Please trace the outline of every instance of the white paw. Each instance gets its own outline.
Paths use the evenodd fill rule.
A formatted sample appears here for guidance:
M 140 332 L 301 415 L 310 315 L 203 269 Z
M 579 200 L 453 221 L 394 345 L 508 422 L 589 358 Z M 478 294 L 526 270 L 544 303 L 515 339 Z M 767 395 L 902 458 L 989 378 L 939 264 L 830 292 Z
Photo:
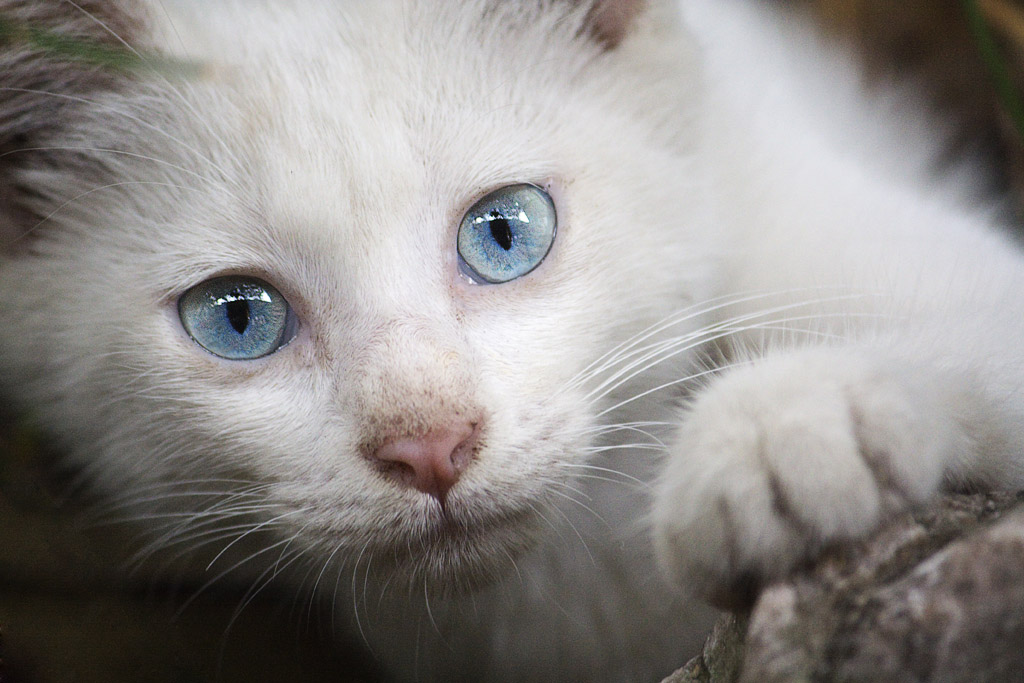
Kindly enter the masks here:
M 954 441 L 953 428 L 923 391 L 910 391 L 899 372 L 885 372 L 856 355 L 836 349 L 801 350 L 732 370 L 698 396 L 672 445 L 653 511 L 655 541 L 661 564 L 678 584 L 723 604 L 749 599 L 749 591 L 763 581 L 784 574 L 797 563 L 815 554 L 825 543 L 860 537 L 875 528 L 884 513 L 930 498 L 937 490 Z

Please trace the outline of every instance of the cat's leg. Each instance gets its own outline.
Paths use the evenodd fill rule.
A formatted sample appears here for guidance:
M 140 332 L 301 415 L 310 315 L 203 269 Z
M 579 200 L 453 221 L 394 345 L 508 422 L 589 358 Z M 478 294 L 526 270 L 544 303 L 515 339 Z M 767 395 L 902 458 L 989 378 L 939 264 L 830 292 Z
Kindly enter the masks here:
M 970 380 L 885 360 L 865 348 L 825 348 L 783 351 L 729 372 L 699 395 L 686 412 L 664 472 L 655 509 L 658 551 L 676 581 L 724 603 L 739 598 L 763 579 L 781 574 L 828 542 L 855 538 L 871 531 L 886 514 L 927 500 L 937 492 L 945 477 L 959 478 L 965 474 L 964 460 L 979 457 L 976 428 L 983 400 L 971 391 Z
M 1024 488 L 1024 307 L 1014 293 L 1024 287 L 1024 267 L 1019 257 L 999 240 L 972 237 L 955 229 L 942 246 L 930 232 L 903 231 L 902 244 L 873 235 L 845 242 L 842 232 L 826 236 L 832 247 L 778 251 L 774 262 L 744 264 L 745 287 L 797 291 L 802 273 L 810 287 L 820 283 L 848 292 L 865 291 L 865 297 L 807 305 L 821 319 L 823 334 L 783 335 L 722 372 L 683 410 L 656 495 L 653 516 L 655 542 L 663 565 L 680 585 L 726 603 L 763 581 L 782 574 L 829 543 L 862 537 L 893 512 L 929 501 L 944 487 Z

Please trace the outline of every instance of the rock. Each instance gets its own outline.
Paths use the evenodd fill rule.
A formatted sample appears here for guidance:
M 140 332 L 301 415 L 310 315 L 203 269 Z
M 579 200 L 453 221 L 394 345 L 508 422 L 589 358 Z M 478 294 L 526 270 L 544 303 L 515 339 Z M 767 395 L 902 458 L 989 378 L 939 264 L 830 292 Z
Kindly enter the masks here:
M 761 591 L 743 631 L 744 618 L 724 617 L 710 637 L 703 653 L 665 682 L 750 683 L 841 681 L 971 682 L 1024 680 L 1024 506 L 1015 494 L 949 495 L 929 510 L 899 516 L 864 543 L 830 550 L 811 566 Z
M 701 654 L 691 660 L 686 665 L 664 680 L 663 683 L 693 683 L 732 682 L 738 678 L 742 661 L 745 631 L 747 627 L 746 620 L 742 617 L 730 614 L 725 616 L 716 624 L 706 642 Z

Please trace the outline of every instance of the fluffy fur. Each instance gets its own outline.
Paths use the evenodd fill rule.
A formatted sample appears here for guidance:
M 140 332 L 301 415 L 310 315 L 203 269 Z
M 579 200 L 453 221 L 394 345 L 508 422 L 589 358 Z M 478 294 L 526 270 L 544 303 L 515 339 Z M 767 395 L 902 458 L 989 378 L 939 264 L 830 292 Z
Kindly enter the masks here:
M 926 179 L 937 143 L 899 94 L 865 104 L 852 66 L 776 15 L 729 0 L 559 2 L 337 2 L 332 0 L 112 3 L 2 0 L 2 12 L 36 10 L 35 21 L 203 64 L 197 79 L 144 70 L 120 75 L 11 44 L 0 51 L 4 255 L 0 265 L 0 381 L 3 391 L 49 433 L 97 488 L 119 497 L 152 530 L 152 548 L 187 549 L 210 574 L 245 572 L 257 587 L 276 577 L 324 597 L 342 628 L 364 640 L 386 668 L 409 680 L 640 680 L 666 674 L 685 659 L 707 622 L 691 592 L 727 598 L 751 581 L 777 575 L 829 542 L 862 536 L 890 511 L 928 500 L 943 484 L 1017 488 L 1024 483 L 1024 412 L 1020 257 L 987 216 L 944 191 L 969 184 L 969 172 L 943 185 Z M 476 198 L 497 187 L 523 181 L 550 187 L 560 219 L 555 247 L 537 271 L 504 285 L 476 285 L 460 275 L 454 244 L 460 219 Z M 282 291 L 301 321 L 295 341 L 256 361 L 226 362 L 203 351 L 182 330 L 175 303 L 183 291 L 218 274 L 261 276 Z M 441 508 L 430 497 L 381 476 L 364 455 L 387 435 L 423 433 L 455 417 L 473 416 L 482 426 L 474 460 Z M 666 601 L 653 550 L 682 592 Z

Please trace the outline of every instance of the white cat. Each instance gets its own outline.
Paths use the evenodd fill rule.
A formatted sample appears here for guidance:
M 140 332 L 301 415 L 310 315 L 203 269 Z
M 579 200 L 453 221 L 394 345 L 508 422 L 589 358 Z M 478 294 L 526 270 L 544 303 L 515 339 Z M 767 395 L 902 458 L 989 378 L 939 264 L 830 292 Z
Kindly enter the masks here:
M 180 76 L 161 68 L 120 71 L 38 50 L 24 35 L 0 48 L 0 390 L 55 440 L 98 489 L 123 500 L 152 528 L 152 547 L 191 551 L 211 580 L 232 571 L 317 594 L 394 675 L 410 680 L 655 680 L 686 660 L 708 623 L 692 592 L 728 600 L 834 542 L 862 536 L 891 511 L 928 500 L 943 486 L 1024 487 L 1024 263 L 984 209 L 967 204 L 971 172 L 941 184 L 928 178 L 939 144 L 902 96 L 884 93 L 865 105 L 855 69 L 781 14 L 730 0 L 620 0 L 138 1 L 0 0 L 3 17 L 94 41 L 192 60 L 202 72 Z M 655 568 L 659 563 L 680 589 L 674 599 Z

